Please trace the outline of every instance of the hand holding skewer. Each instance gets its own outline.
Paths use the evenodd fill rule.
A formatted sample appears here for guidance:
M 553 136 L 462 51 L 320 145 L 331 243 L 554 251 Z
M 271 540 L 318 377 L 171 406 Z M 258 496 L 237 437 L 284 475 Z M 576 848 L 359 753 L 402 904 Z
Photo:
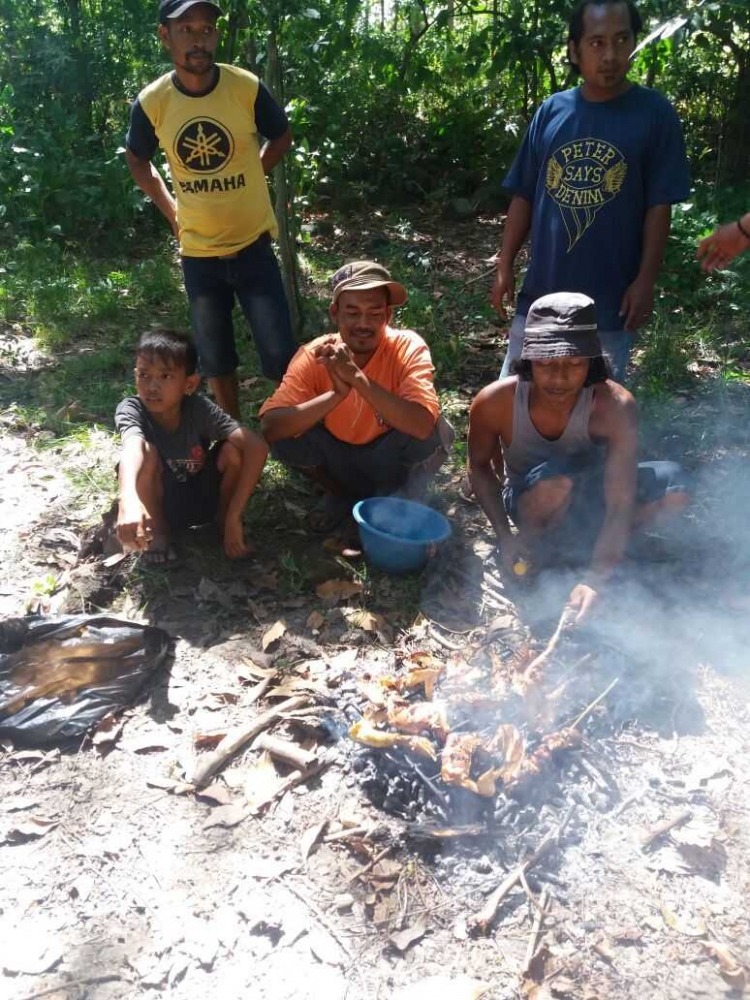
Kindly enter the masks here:
M 590 614 L 599 597 L 598 591 L 589 583 L 581 582 L 575 586 L 571 592 L 563 614 L 564 615 L 569 611 L 574 613 L 570 625 L 580 625 Z

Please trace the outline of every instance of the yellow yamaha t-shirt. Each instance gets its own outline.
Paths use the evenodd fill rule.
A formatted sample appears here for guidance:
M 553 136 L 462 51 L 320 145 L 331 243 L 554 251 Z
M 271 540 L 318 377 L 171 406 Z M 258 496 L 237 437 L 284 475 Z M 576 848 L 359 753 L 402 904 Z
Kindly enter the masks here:
M 265 232 L 277 235 L 276 223 L 260 158 L 260 145 L 255 116 L 255 103 L 260 81 L 253 73 L 228 65 L 218 63 L 219 77 L 216 86 L 207 94 L 195 97 L 183 93 L 174 85 L 171 71 L 142 90 L 138 98 L 141 108 L 151 123 L 169 164 L 176 199 L 181 253 L 186 256 L 205 257 L 233 254 L 252 243 Z

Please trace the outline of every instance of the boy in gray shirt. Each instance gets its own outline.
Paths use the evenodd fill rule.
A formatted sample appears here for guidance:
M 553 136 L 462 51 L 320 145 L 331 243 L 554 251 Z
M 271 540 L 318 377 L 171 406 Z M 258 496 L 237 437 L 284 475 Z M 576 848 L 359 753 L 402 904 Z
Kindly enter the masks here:
M 260 478 L 269 450 L 261 438 L 242 426 L 206 397 L 196 394 L 200 381 L 194 344 L 186 335 L 169 330 L 155 329 L 142 334 L 136 348 L 135 381 L 138 396 L 124 399 L 116 408 L 115 424 L 123 439 L 119 465 L 119 502 L 117 535 L 125 550 L 148 552 L 151 560 L 161 563 L 169 558 L 171 533 L 217 519 L 222 529 L 224 551 L 229 558 L 241 558 L 249 554 L 242 523 L 242 513 Z

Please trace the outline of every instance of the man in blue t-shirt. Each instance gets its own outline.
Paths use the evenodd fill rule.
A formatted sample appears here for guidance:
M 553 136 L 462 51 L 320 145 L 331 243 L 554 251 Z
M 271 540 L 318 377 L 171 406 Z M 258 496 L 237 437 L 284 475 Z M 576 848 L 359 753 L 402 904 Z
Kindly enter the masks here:
M 689 175 L 681 127 L 672 105 L 659 93 L 627 80 L 628 65 L 642 21 L 631 0 L 582 0 L 571 17 L 568 45 L 570 63 L 583 79 L 581 86 L 553 95 L 538 108 L 504 184 L 514 193 L 507 216 L 491 301 L 502 317 L 515 298 L 514 259 L 531 231 L 530 263 L 518 299 L 502 376 L 508 376 L 510 363 L 520 355 L 528 306 L 540 296 L 564 290 L 583 293 L 595 299 L 602 343 L 617 380 L 623 382 L 635 332 L 647 319 L 653 310 L 654 286 L 670 229 L 671 205 L 689 197 Z

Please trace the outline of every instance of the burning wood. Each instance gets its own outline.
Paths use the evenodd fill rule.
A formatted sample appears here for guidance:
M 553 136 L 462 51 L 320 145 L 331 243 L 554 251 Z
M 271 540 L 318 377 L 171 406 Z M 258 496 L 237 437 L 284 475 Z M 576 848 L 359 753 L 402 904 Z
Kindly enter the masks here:
M 514 679 L 514 687 L 520 695 L 525 695 L 530 688 L 539 683 L 545 670 L 552 658 L 564 633 L 572 627 L 576 613 L 574 609 L 566 606 L 563 611 L 555 630 L 545 649 L 528 664 L 520 675 Z
M 428 738 L 416 736 L 409 736 L 398 733 L 391 733 L 377 730 L 366 719 L 361 719 L 350 727 L 349 734 L 352 739 L 366 746 L 378 749 L 384 749 L 400 748 L 419 756 L 426 757 L 433 761 L 437 760 L 437 750 Z

